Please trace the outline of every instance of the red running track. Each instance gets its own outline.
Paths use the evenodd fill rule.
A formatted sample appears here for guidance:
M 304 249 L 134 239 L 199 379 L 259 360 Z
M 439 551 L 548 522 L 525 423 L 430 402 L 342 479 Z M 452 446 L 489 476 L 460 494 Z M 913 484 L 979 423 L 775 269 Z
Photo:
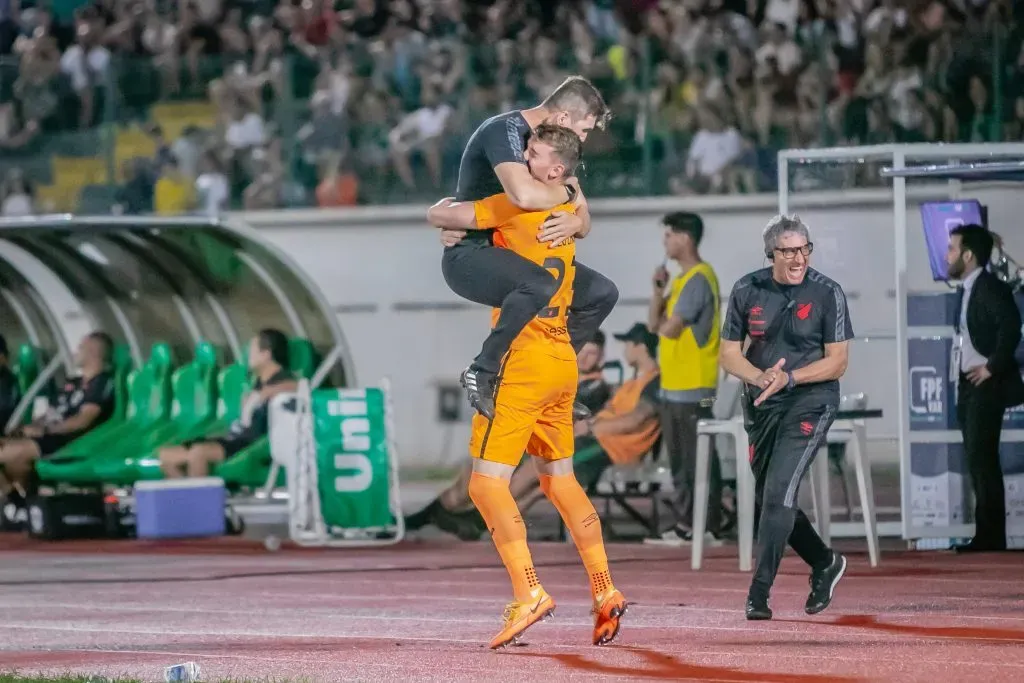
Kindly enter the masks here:
M 701 572 L 691 572 L 686 551 L 630 545 L 610 545 L 614 579 L 632 603 L 617 643 L 600 649 L 590 645 L 589 592 L 572 545 L 534 544 L 540 580 L 559 603 L 555 618 L 532 628 L 524 646 L 494 653 L 484 647 L 496 630 L 510 588 L 492 546 L 485 543 L 407 543 L 389 549 L 301 550 L 287 547 L 273 555 L 244 540 L 156 544 L 136 542 L 38 544 L 0 535 L 0 670 L 138 677 L 161 681 L 164 666 L 185 661 L 199 662 L 205 679 L 300 679 L 326 681 L 560 681 L 605 679 L 804 683 L 823 681 L 916 681 L 935 683 L 1024 681 L 1024 554 L 957 556 L 950 553 L 888 552 L 880 568 L 871 570 L 863 556 L 855 555 L 830 609 L 814 618 L 802 613 L 808 577 L 799 559 L 787 557 L 773 595 L 774 622 L 749 623 L 741 613 L 749 576 L 739 572 L 729 548 L 716 549 Z

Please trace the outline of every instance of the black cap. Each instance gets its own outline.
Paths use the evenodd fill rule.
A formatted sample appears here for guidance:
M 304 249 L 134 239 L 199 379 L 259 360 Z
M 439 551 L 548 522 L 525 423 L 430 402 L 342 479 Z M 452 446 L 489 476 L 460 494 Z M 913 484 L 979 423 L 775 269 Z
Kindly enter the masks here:
M 650 332 L 645 324 L 638 322 L 633 325 L 627 332 L 613 335 L 615 339 L 625 342 L 631 342 L 645 345 L 653 357 L 656 353 L 658 342 L 658 336 Z

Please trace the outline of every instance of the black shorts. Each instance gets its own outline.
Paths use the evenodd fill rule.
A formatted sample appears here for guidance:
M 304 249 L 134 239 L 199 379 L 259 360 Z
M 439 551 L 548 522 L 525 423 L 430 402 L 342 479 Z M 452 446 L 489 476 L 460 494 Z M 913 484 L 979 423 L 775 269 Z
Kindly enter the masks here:
M 41 460 L 51 456 L 79 437 L 81 433 L 76 432 L 74 433 L 50 434 L 45 434 L 39 437 L 31 437 L 29 440 L 33 441 L 38 447 Z
M 198 444 L 204 443 L 208 443 L 220 445 L 224 452 L 224 459 L 226 460 L 236 455 L 254 442 L 245 438 L 227 436 L 225 437 L 210 439 L 200 439 L 183 442 L 181 446 L 187 449 Z

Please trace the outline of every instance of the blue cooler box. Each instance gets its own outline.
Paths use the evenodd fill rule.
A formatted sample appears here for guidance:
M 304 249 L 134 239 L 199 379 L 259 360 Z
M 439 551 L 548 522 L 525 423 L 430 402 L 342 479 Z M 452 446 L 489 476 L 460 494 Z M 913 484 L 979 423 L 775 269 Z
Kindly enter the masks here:
M 215 477 L 138 482 L 135 488 L 137 538 L 190 538 L 225 535 L 225 520 L 226 492 L 223 479 Z

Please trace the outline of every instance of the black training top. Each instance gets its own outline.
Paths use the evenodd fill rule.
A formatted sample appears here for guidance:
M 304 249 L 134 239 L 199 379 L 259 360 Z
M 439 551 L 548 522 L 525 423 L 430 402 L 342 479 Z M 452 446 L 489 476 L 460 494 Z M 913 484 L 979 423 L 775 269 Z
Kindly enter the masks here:
M 4 427 L 14 413 L 21 399 L 21 390 L 17 376 L 12 371 L 7 365 L 0 365 L 0 430 Z
M 782 285 L 775 281 L 770 267 L 749 274 L 738 281 L 732 291 L 721 335 L 722 340 L 741 342 L 748 336 L 752 340 L 745 356 L 754 366 L 762 370 L 771 367 L 780 359 L 785 358 L 784 371 L 791 372 L 824 358 L 824 345 L 851 340 L 854 335 L 844 292 L 839 284 L 814 269 L 808 268 L 803 282 L 798 285 Z M 799 385 L 790 390 L 783 390 L 767 401 L 766 405 L 786 401 L 788 396 L 812 391 L 820 394 L 823 403 L 839 404 L 839 381 L 832 380 L 820 383 Z M 760 390 L 748 385 L 747 389 L 752 399 Z
M 86 382 L 81 376 L 68 379 L 64 385 L 56 400 L 55 413 L 56 421 L 62 422 L 79 414 L 83 406 L 90 404 L 100 407 L 100 413 L 89 428 L 97 426 L 108 419 L 113 413 L 115 405 L 114 378 L 112 373 L 108 371 L 103 371 Z
M 494 169 L 497 165 L 508 162 L 525 164 L 524 152 L 531 129 L 519 110 L 493 116 L 481 123 L 468 140 L 460 161 L 459 174 L 455 196 L 457 201 L 477 201 L 504 191 Z M 491 238 L 492 230 L 469 231 L 467 237 L 455 247 L 468 243 L 488 243 Z
M 268 434 L 269 430 L 269 404 L 261 398 L 260 391 L 265 387 L 273 386 L 294 380 L 294 376 L 289 371 L 282 369 L 270 377 L 266 383 L 261 380 L 257 379 L 252 390 L 246 397 L 241 416 L 231 424 L 227 438 L 252 442 Z

